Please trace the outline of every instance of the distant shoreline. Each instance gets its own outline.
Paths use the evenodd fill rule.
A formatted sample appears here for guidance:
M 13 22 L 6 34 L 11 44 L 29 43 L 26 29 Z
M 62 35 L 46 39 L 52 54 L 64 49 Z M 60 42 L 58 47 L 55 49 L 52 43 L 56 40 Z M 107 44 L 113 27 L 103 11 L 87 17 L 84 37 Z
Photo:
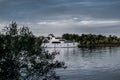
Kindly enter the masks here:
M 89 47 L 120 47 L 120 44 L 113 44 L 115 45 L 111 44 L 103 44 L 99 45 L 78 45 L 78 48 L 82 48 Z
M 99 35 L 93 34 L 83 34 L 79 35 L 77 34 L 73 34 L 65 33 L 67 34 L 63 34 L 62 37 L 63 38 L 67 40 L 74 41 L 74 42 L 78 42 L 79 43 L 78 47 L 116 47 L 120 46 L 120 37 L 118 37 L 114 35 L 105 36 L 100 34 Z

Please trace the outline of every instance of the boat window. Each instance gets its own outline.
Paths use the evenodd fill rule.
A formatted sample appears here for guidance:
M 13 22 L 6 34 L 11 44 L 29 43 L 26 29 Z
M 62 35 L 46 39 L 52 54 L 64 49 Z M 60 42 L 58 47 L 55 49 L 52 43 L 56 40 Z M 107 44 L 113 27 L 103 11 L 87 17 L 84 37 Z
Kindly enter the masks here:
M 57 41 L 55 42 L 53 42 L 51 43 L 58 44 L 62 42 Z

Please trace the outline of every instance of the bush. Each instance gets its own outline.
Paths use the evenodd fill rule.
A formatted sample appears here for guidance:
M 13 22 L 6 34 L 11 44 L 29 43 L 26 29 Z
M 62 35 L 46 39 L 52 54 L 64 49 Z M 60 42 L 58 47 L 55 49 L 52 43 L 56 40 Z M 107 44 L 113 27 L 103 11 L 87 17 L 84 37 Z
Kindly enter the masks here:
M 56 75 L 54 70 L 55 68 L 59 68 L 64 67 L 64 62 L 55 61 L 54 58 L 57 53 L 49 53 L 45 51 L 45 49 L 40 47 L 42 43 L 42 39 L 39 37 L 35 37 L 31 31 L 30 32 L 28 27 L 23 27 L 18 29 L 16 22 L 12 22 L 9 26 L 4 28 L 4 33 L 0 34 L 0 80 L 15 80 L 32 79 L 48 80 L 49 79 L 54 80 L 59 79 Z

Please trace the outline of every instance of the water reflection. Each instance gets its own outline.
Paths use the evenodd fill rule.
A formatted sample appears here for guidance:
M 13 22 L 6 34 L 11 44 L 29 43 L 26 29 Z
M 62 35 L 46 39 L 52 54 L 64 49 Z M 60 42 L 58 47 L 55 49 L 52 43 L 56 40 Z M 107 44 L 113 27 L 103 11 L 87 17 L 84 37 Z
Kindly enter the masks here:
M 57 60 L 64 61 L 66 64 L 68 68 L 64 70 L 62 69 L 57 70 L 58 75 L 60 75 L 62 80 L 120 80 L 120 61 L 119 63 L 120 59 L 120 47 L 100 47 L 95 48 L 57 48 L 55 49 L 51 48 L 47 50 L 52 51 L 56 50 L 60 52 L 60 55 L 57 55 L 56 58 Z

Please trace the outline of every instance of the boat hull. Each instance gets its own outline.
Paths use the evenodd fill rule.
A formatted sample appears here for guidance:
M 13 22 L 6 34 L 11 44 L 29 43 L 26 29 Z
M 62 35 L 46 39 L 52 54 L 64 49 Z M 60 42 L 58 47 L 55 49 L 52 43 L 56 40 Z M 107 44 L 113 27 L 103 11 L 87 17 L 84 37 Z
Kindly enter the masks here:
M 69 48 L 78 47 L 78 43 L 62 43 L 58 44 L 48 43 L 44 43 L 40 46 L 48 48 Z

